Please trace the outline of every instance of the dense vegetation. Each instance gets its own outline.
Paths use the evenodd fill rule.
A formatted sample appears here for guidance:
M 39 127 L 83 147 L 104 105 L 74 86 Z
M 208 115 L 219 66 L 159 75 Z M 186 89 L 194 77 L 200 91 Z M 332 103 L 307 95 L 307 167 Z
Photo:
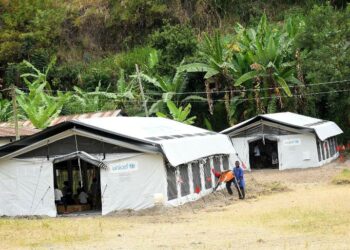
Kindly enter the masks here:
M 218 131 L 260 113 L 290 111 L 336 121 L 345 132 L 344 140 L 350 139 L 350 62 L 350 7 L 342 0 L 328 2 L 319 0 L 265 0 L 242 1 L 238 0 L 127 0 L 123 1 L 109 0 L 72 0 L 68 1 L 40 0 L 0 0 L 0 82 L 1 86 L 0 119 L 4 122 L 13 118 L 9 87 L 15 83 L 20 118 L 28 118 L 39 128 L 46 127 L 50 118 L 58 115 L 121 108 L 130 115 L 153 115 L 164 116 Z M 143 100 L 139 86 L 140 80 L 144 88 L 147 111 L 142 107 Z M 140 71 L 136 71 L 135 64 L 139 65 Z

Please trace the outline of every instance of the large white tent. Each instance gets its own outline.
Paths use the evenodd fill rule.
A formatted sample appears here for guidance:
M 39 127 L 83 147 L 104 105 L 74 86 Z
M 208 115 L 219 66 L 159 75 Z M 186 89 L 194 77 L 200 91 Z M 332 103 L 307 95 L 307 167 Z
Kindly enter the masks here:
M 237 157 L 246 164 L 247 169 L 271 167 L 278 168 L 281 170 L 293 168 L 302 168 L 315 167 L 323 165 L 338 157 L 336 146 L 337 145 L 336 136 L 343 132 L 334 122 L 322 120 L 289 112 L 276 113 L 259 115 L 220 132 L 229 136 L 237 153 L 232 157 Z
M 54 199 L 54 184 L 59 183 L 59 178 L 72 178 L 78 176 L 80 185 L 86 186 L 91 183 L 90 177 L 86 176 L 91 166 L 98 171 L 101 199 L 101 206 L 102 214 L 107 214 L 114 211 L 128 209 L 138 210 L 154 206 L 155 202 L 160 202 L 164 201 L 165 205 L 179 205 L 185 202 L 197 199 L 211 191 L 215 183 L 215 179 L 210 170 L 211 166 L 221 171 L 229 168 L 228 157 L 234 150 L 230 141 L 227 136 L 162 118 L 120 117 L 109 117 L 69 121 L 53 126 L 33 135 L 0 148 L 0 215 L 12 216 L 27 215 L 41 215 L 56 216 L 57 212 Z M 72 160 L 79 162 L 78 166 L 73 165 Z

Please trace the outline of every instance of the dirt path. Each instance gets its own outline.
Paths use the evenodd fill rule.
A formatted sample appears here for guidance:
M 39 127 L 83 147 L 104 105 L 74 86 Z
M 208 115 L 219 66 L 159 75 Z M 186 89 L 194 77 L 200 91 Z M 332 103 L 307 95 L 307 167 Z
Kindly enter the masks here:
M 244 201 L 219 193 L 210 196 L 203 200 L 177 208 L 167 209 L 154 209 L 133 214 L 124 213 L 106 217 L 41 219 L 37 220 L 13 219 L 0 219 L 0 249 L 158 249 L 314 249 L 349 249 L 350 243 L 350 185 L 337 186 L 329 184 L 332 177 L 344 168 L 350 165 L 332 163 L 328 167 L 305 170 L 296 170 L 280 172 L 276 171 L 255 171 L 246 175 L 249 188 L 248 199 Z

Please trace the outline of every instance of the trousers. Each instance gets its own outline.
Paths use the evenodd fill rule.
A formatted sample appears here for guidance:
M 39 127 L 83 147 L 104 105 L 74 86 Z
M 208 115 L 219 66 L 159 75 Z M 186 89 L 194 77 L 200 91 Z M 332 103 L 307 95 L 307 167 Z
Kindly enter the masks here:
M 226 188 L 229 194 L 232 195 L 233 193 L 232 189 L 231 188 L 232 183 L 234 184 L 237 190 L 237 192 L 239 196 L 240 199 L 244 199 L 245 197 L 245 192 L 244 187 L 240 187 L 236 184 L 235 179 L 231 179 L 233 180 L 226 182 Z

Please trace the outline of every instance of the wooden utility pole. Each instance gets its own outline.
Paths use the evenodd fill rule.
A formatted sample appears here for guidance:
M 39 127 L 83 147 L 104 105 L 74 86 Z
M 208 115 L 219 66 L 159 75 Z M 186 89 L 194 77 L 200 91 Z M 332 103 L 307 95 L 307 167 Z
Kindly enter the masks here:
M 13 107 L 13 113 L 14 117 L 15 129 L 16 140 L 19 140 L 20 139 L 19 132 L 18 124 L 17 109 L 17 105 L 15 89 L 15 85 L 12 85 L 11 88 L 12 101 Z
M 136 63 L 135 66 L 138 80 L 141 93 L 142 98 L 143 100 L 143 104 L 145 112 L 146 117 L 150 116 L 149 115 L 148 112 L 147 105 L 144 93 L 141 79 L 138 65 Z

